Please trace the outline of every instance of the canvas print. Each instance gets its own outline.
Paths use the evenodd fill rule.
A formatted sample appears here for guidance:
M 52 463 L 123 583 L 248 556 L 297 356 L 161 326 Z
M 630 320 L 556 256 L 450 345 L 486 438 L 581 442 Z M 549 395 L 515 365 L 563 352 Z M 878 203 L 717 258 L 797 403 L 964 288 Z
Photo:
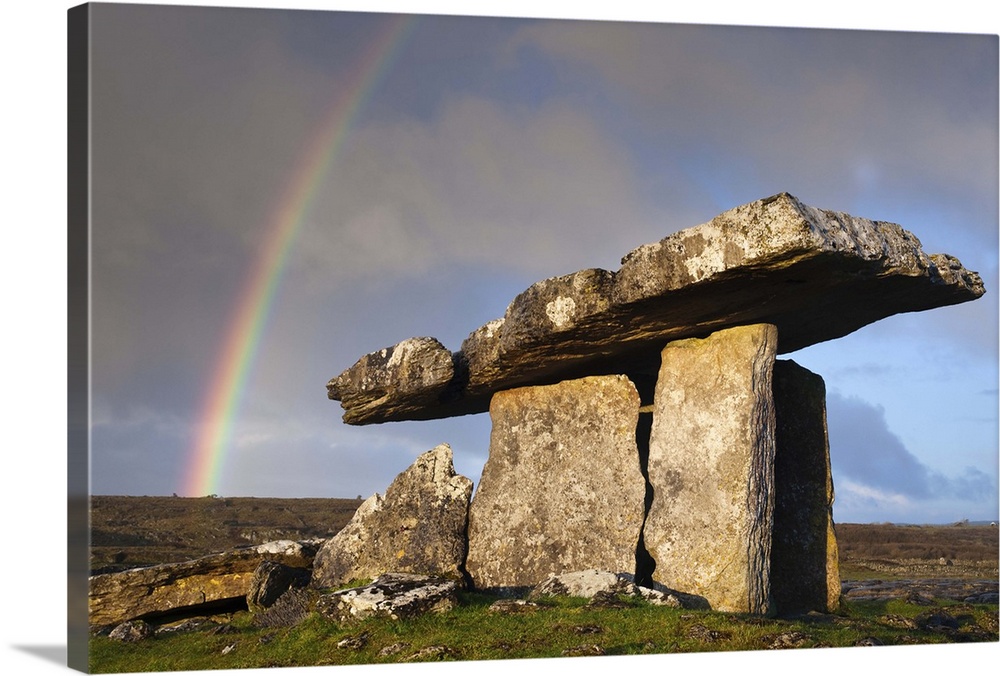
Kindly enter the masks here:
M 846 648 L 998 642 L 998 196 L 997 35 L 307 10 L 95 3 L 69 9 L 70 307 L 70 667 L 100 673 L 522 660 L 562 666 L 571 658 L 720 652 Z

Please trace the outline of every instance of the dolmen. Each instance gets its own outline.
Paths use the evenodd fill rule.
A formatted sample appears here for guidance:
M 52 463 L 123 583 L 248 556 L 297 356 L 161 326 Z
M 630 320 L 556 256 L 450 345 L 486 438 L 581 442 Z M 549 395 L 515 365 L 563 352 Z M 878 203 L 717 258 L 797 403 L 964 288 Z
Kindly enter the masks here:
M 533 587 L 553 575 L 585 570 L 622 571 L 647 587 L 659 586 L 704 598 L 716 610 L 764 615 L 836 608 L 840 591 L 823 378 L 778 355 L 843 336 L 884 317 L 975 300 L 985 292 L 981 278 L 949 254 L 925 254 L 918 239 L 899 226 L 808 206 L 784 193 L 734 208 L 708 221 L 627 253 L 618 272 L 590 269 L 537 282 L 515 298 L 502 317 L 477 329 L 452 353 L 434 338 L 419 336 L 368 354 L 327 383 L 328 397 L 341 403 L 346 423 L 358 425 L 404 420 L 426 420 L 489 411 L 492 427 L 488 459 L 469 507 L 464 571 L 473 588 L 495 591 Z

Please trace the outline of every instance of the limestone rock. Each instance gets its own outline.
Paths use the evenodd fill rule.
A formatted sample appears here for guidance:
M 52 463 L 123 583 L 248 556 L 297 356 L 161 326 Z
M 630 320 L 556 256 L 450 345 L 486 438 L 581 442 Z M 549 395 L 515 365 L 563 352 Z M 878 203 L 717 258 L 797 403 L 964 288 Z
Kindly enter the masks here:
M 293 587 L 284 592 L 268 607 L 254 611 L 253 616 L 253 623 L 260 627 L 289 627 L 298 625 L 308 617 L 312 605 L 318 593 L 313 590 Z
M 340 400 L 349 411 L 345 416 L 345 422 L 354 422 L 353 417 L 362 419 L 372 411 L 392 417 L 437 404 L 454 377 L 453 356 L 435 338 L 419 337 L 406 340 L 396 345 L 365 355 L 351 367 L 327 383 L 328 398 Z
M 981 278 L 948 254 L 926 255 L 916 237 L 897 225 L 810 207 L 784 193 L 734 208 L 708 221 L 627 253 L 618 272 L 592 269 L 537 282 L 514 299 L 503 316 L 472 332 L 452 359 L 452 375 L 448 376 L 445 350 L 437 344 L 433 351 L 433 378 L 399 376 L 397 351 L 418 352 L 412 340 L 368 356 L 329 383 L 329 396 L 342 402 L 345 423 L 362 424 L 392 420 L 439 418 L 488 410 L 491 394 L 514 387 L 549 384 L 590 375 L 626 374 L 642 389 L 642 381 L 656 377 L 661 347 L 669 341 L 704 336 L 723 328 L 762 323 L 778 326 L 780 354 L 845 335 L 887 316 L 975 300 L 985 292 Z
M 361 505 L 349 523 L 332 538 L 325 542 L 316 556 L 311 584 L 315 587 L 333 587 L 364 579 L 373 579 L 386 572 L 434 574 L 462 582 L 466 547 L 466 533 L 470 500 L 473 486 L 471 480 L 455 473 L 451 448 L 445 443 L 424 453 L 406 470 L 396 477 L 383 496 L 375 494 Z
M 165 564 L 94 576 L 89 578 L 89 621 L 92 626 L 116 625 L 128 620 L 151 617 L 212 604 L 238 601 L 247 595 L 255 571 L 263 560 L 272 560 L 290 566 L 304 569 L 311 566 L 318 546 L 315 542 L 278 541 L 250 547 L 243 547 L 185 562 Z
M 514 389 L 495 394 L 490 412 L 493 423 L 489 456 L 470 508 L 467 570 L 476 588 L 532 587 L 551 573 L 593 568 L 634 571 L 636 548 L 643 521 L 645 482 L 641 473 L 635 436 L 640 398 L 631 382 L 623 376 L 602 376 L 559 383 L 555 385 Z
M 122 642 L 135 642 L 144 640 L 154 635 L 154 630 L 152 626 L 143 620 L 130 620 L 119 625 L 112 630 L 108 635 L 111 639 Z
M 772 378 L 778 332 L 771 324 L 726 329 L 703 339 L 688 339 L 669 343 L 663 350 L 649 447 L 648 476 L 653 488 L 653 498 L 644 529 L 645 546 L 657 564 L 652 578 L 670 588 L 704 596 L 715 610 L 764 614 L 770 609 L 770 561 L 773 511 L 774 416 Z
M 808 611 L 831 612 L 838 607 L 841 588 L 837 545 L 832 514 L 834 497 L 826 419 L 825 385 L 822 378 L 793 362 L 778 360 L 774 368 L 773 390 L 776 420 L 775 437 L 775 501 L 771 564 L 772 593 L 777 611 L 783 614 Z
M 457 591 L 458 587 L 455 581 L 430 576 L 398 573 L 388 573 L 377 578 L 370 585 L 325 594 L 318 599 L 315 609 L 322 615 L 337 622 L 357 621 L 376 616 L 398 619 L 413 617 L 430 612 L 445 612 L 455 607 L 458 602 Z
M 292 567 L 273 560 L 265 560 L 260 563 L 252 576 L 246 597 L 248 608 L 252 611 L 262 610 L 273 605 L 278 598 L 293 586 L 302 587 L 309 582 L 309 571 L 305 569 Z
M 529 598 L 536 599 L 548 596 L 568 596 L 592 599 L 600 595 L 616 595 L 641 597 L 651 604 L 688 609 L 709 609 L 709 604 L 704 598 L 679 592 L 658 584 L 652 588 L 636 585 L 632 574 L 593 570 L 570 572 L 549 576 L 531 591 Z

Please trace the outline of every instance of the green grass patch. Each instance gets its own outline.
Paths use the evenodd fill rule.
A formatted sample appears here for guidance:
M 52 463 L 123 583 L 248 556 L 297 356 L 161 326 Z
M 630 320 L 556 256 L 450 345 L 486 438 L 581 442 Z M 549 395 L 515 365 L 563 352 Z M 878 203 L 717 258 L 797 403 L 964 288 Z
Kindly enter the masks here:
M 336 624 L 314 613 L 296 627 L 266 628 L 256 626 L 249 612 L 235 613 L 229 622 L 186 631 L 158 632 L 154 637 L 134 643 L 122 643 L 103 636 L 92 636 L 90 670 L 101 673 L 389 663 L 440 660 L 491 660 L 595 654 L 615 655 L 855 646 L 869 644 L 898 645 L 998 640 L 996 606 L 941 602 L 931 607 L 897 600 L 845 604 L 839 614 L 783 619 L 659 607 L 631 599 L 626 608 L 592 608 L 582 599 L 565 598 L 549 599 L 531 613 L 501 614 L 488 610 L 494 598 L 482 594 L 464 593 L 459 607 L 449 612 L 405 620 L 369 619 L 358 623 Z

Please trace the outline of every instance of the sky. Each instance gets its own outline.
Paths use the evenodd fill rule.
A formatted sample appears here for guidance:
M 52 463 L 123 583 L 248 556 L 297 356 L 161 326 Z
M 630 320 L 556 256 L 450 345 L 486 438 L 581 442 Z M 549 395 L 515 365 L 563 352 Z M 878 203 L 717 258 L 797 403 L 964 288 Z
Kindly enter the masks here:
M 965 45 L 934 52 L 938 37 L 923 35 L 911 51 L 889 48 L 882 30 L 998 34 L 996 12 L 977 0 L 897 7 L 869 0 L 664 3 L 483 0 L 474 7 L 448 0 L 267 0 L 266 6 L 745 25 L 863 29 L 868 46 L 844 33 L 769 32 L 766 40 L 686 37 L 586 40 L 577 33 L 543 39 L 544 28 L 518 27 L 436 45 L 410 37 L 410 50 L 423 42 L 423 56 L 399 59 L 352 128 L 365 145 L 334 165 L 282 278 L 234 430 L 246 453 L 229 456 L 219 493 L 348 495 L 379 491 L 420 452 L 445 439 L 453 445 L 459 470 L 473 478 L 480 471 L 488 429 L 473 416 L 435 429 L 417 422 L 354 429 L 339 424 L 339 407 L 325 398 L 324 383 L 366 351 L 421 333 L 439 336 L 452 350 L 477 325 L 500 315 L 511 297 L 537 279 L 590 266 L 615 267 L 624 252 L 745 202 L 786 189 L 812 205 L 897 221 L 920 236 L 929 251 L 948 251 L 984 276 L 988 294 L 974 303 L 891 319 L 793 356 L 828 382 L 838 521 L 943 521 L 997 514 L 997 271 L 996 53 L 972 59 Z M 105 158 L 117 154 L 133 168 L 105 162 L 124 188 L 103 206 L 106 232 L 121 238 L 95 265 L 123 280 L 109 294 L 94 336 L 109 343 L 95 352 L 94 423 L 104 421 L 103 456 L 95 451 L 92 478 L 94 492 L 170 494 L 179 490 L 209 381 L 256 247 L 334 96 L 338 67 L 331 41 L 305 39 L 327 29 L 320 22 L 275 33 L 225 30 L 206 43 L 139 39 L 137 29 L 111 37 L 138 45 L 103 88 L 120 133 L 105 122 Z M 66 10 L 75 3 L 38 0 L 9 7 L 3 42 L 6 228 L 2 276 L 6 443 L 5 536 L 20 551 L 35 546 L 34 578 L 55 583 L 13 586 L 0 660 L 18 674 L 65 672 L 66 485 Z M 830 674 L 904 662 L 913 673 L 938 673 L 958 660 L 995 659 L 997 643 L 892 651 L 770 651 L 600 659 L 661 667 L 754 666 Z M 630 54 L 641 48 L 666 50 L 641 78 Z M 465 664 L 408 665 L 412 673 L 465 672 Z M 162 287 L 179 288 L 200 298 L 193 311 Z M 389 170 L 378 164 L 377 141 L 398 153 Z M 394 672 L 392 667 L 335 667 L 336 674 Z M 391 276 L 393 256 L 425 267 Z M 7 576 L 23 576 L 23 557 L 8 556 Z M 527 674 L 551 669 L 548 661 L 517 663 Z M 383 241 L 366 246 L 362 233 L 377 224 Z M 484 245 L 485 223 L 505 226 Z M 340 232 L 322 245 L 321 227 Z M 361 43 L 342 43 L 346 60 Z M 980 497 L 985 474 L 993 496 Z
M 836 521 L 948 522 L 997 518 L 997 250 L 997 43 L 996 36 L 575 20 L 557 20 L 99 4 L 93 11 L 91 492 L 95 494 L 352 497 L 380 492 L 422 452 L 444 441 L 453 447 L 457 471 L 478 482 L 489 444 L 489 415 L 355 427 L 342 424 L 339 404 L 326 398 L 325 383 L 364 354 L 415 336 L 434 336 L 453 351 L 472 330 L 500 315 L 519 292 L 537 280 L 595 266 L 615 271 L 626 252 L 741 204 L 787 190 L 809 205 L 902 224 L 920 238 L 927 252 L 949 252 L 983 277 L 988 295 L 973 303 L 887 319 L 842 339 L 786 355 L 826 379 Z

